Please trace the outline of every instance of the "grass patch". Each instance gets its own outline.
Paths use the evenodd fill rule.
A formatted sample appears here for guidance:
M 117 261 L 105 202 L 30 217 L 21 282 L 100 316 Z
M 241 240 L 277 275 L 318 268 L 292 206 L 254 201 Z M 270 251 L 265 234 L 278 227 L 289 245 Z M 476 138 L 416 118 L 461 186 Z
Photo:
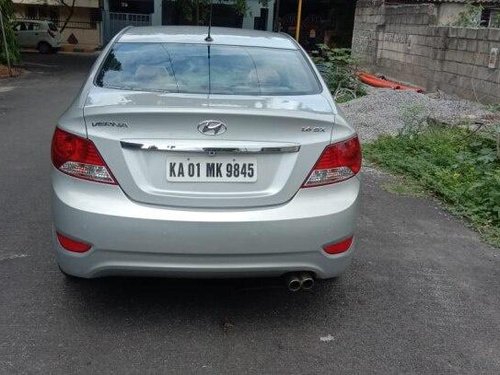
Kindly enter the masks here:
M 422 197 L 427 195 L 426 191 L 417 181 L 410 177 L 406 176 L 398 175 L 399 176 L 394 176 L 388 181 L 382 184 L 381 187 L 385 190 L 391 193 L 404 196 L 413 197 Z
M 500 248 L 500 162 L 497 158 L 495 141 L 463 128 L 453 127 L 431 127 L 416 133 L 393 136 L 383 136 L 373 143 L 364 146 L 364 155 L 368 160 L 388 170 L 402 175 L 443 200 L 451 211 L 468 219 L 474 228 L 479 231 L 488 242 Z M 401 187 L 393 187 L 395 192 L 405 189 Z M 415 189 L 414 185 L 408 189 Z

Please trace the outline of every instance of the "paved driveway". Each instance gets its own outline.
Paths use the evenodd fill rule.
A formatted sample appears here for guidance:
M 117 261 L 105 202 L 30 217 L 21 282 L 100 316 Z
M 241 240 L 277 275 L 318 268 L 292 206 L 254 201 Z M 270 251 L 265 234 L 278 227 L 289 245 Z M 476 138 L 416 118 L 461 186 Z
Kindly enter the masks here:
M 363 214 L 360 219 L 359 248 L 350 271 L 338 280 L 320 283 L 312 293 L 288 294 L 277 280 L 200 282 L 151 279 L 108 279 L 76 284 L 69 283 L 59 274 L 50 245 L 49 182 L 49 142 L 58 116 L 72 100 L 93 60 L 92 56 L 28 54 L 24 57 L 31 72 L 20 79 L 0 81 L 0 306 L 0 374 L 41 373 L 47 374 L 94 373 L 300 374 L 377 373 L 381 374 L 500 373 L 500 251 L 484 244 L 458 220 L 444 213 L 433 200 L 398 196 L 384 191 L 379 184 L 386 178 L 372 169 L 364 172 Z

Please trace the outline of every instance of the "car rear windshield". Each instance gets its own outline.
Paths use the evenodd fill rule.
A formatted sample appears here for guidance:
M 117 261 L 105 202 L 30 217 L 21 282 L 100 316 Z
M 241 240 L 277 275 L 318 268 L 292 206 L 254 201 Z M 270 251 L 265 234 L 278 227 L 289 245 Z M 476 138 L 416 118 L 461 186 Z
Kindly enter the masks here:
M 197 44 L 165 43 L 118 43 L 113 46 L 96 78 L 96 84 L 102 87 L 146 91 L 156 91 L 178 93 L 227 94 L 232 95 L 303 95 L 316 93 L 321 90 L 315 75 L 299 50 L 276 49 L 253 47 Z
M 54 32 L 58 31 L 57 26 L 53 23 L 48 23 L 48 26 L 51 31 L 56 31 Z

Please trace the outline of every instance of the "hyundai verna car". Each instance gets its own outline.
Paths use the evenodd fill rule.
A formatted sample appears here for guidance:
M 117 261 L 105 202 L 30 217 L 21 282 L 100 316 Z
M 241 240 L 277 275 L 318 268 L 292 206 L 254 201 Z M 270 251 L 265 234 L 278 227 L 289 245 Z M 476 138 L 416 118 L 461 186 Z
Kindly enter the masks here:
M 149 275 L 173 277 L 236 277 L 285 276 L 291 290 L 311 287 L 315 278 L 332 278 L 346 270 L 353 253 L 360 187 L 361 150 L 356 133 L 339 112 L 329 91 L 309 57 L 293 39 L 283 34 L 235 29 L 213 28 L 209 39 L 206 27 L 141 27 L 125 29 L 112 40 L 97 60 L 75 101 L 59 120 L 52 140 L 54 244 L 60 269 L 66 274 L 83 278 L 117 275 Z

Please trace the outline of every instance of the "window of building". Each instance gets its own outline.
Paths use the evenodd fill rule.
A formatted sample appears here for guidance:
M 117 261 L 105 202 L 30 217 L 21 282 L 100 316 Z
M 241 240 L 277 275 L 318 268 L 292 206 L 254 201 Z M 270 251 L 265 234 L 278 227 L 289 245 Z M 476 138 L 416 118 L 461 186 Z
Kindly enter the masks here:
M 39 18 L 38 17 L 38 7 L 36 6 L 27 6 L 26 9 L 25 14 L 26 18 L 33 19 Z

